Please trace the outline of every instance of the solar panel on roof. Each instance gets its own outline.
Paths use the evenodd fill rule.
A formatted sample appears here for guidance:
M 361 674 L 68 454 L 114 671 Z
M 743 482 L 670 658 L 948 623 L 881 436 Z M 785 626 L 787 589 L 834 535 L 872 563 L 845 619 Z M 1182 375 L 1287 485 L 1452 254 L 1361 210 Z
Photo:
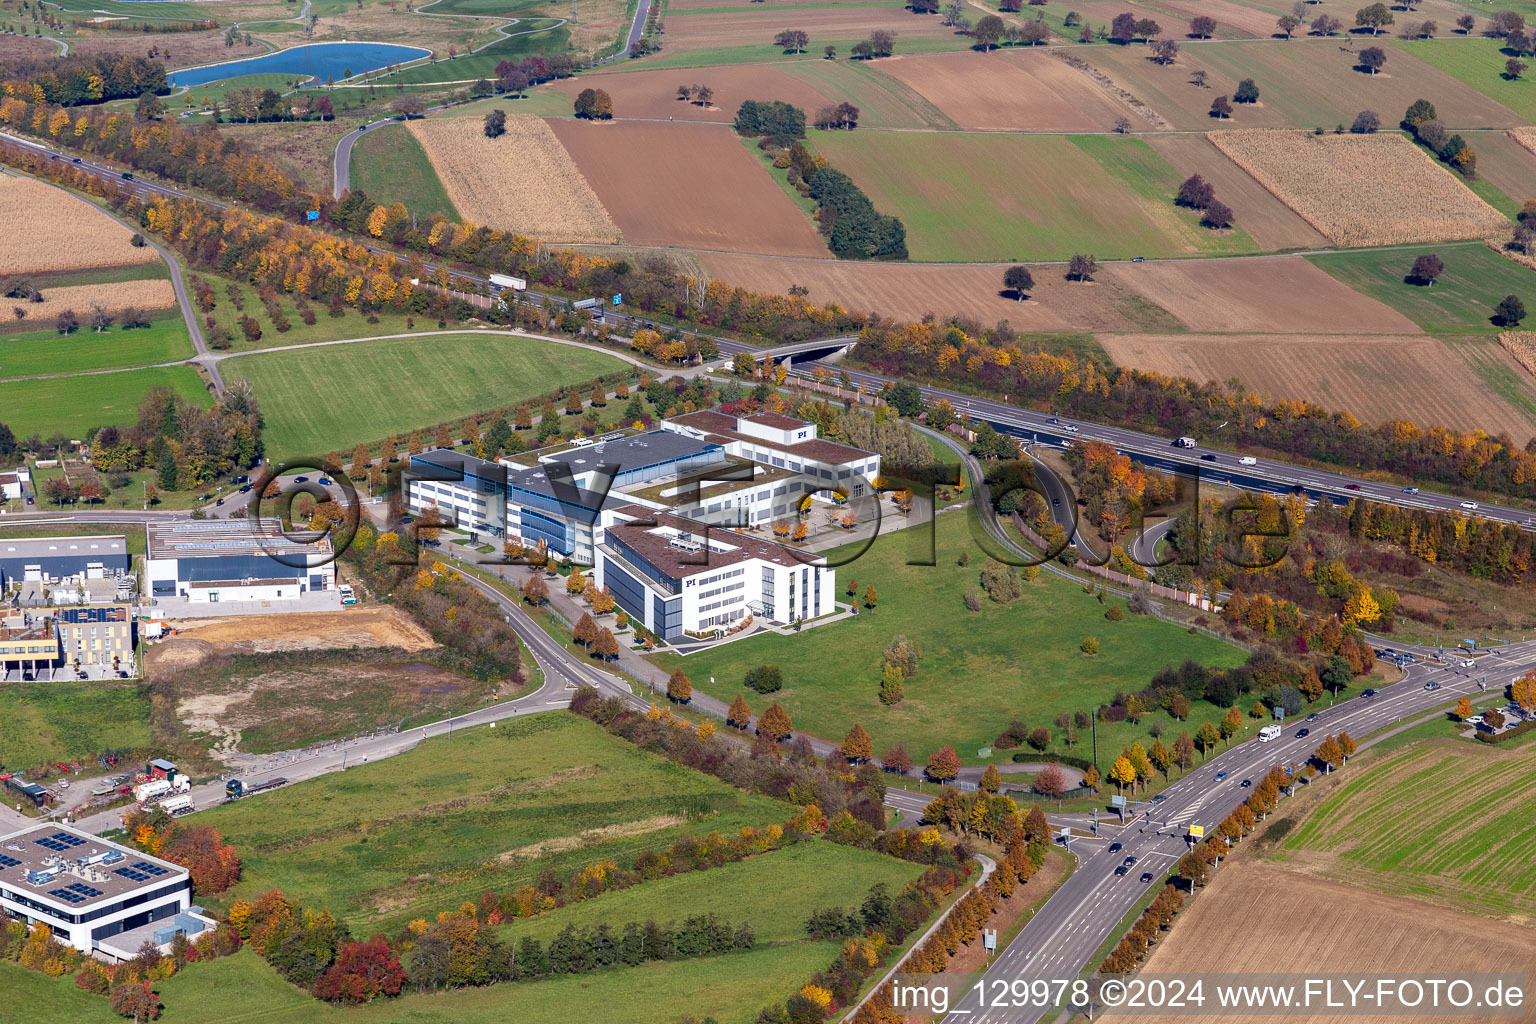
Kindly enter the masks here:
M 82 883 L 74 883 L 66 888 L 78 893 L 86 899 L 94 898 L 102 895 L 103 891 Z
M 85 841 L 78 837 L 68 833 L 61 832 L 57 832 L 48 837 L 71 847 L 83 845 Z
M 68 889 L 62 888 L 49 891 L 49 895 L 72 904 L 83 902 L 85 897 Z
M 139 882 L 147 880 L 150 876 L 142 872 L 136 870 L 130 867 L 115 868 L 113 873 L 134 882 Z
M 144 861 L 139 861 L 131 865 L 131 868 L 142 872 L 146 872 L 152 875 L 159 876 L 167 873 L 167 869 L 161 867 Z
M 35 844 L 56 852 L 62 852 L 68 849 L 68 846 L 51 837 L 46 837 L 33 840 Z
M 19 865 L 21 862 L 15 858 L 0 853 L 0 867 L 11 867 Z

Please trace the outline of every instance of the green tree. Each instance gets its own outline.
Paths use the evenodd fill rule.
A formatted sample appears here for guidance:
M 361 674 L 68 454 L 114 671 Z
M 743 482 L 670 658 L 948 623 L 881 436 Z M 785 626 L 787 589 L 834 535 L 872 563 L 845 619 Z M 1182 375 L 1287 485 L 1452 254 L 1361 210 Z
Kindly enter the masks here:
M 1220 734 L 1216 727 L 1207 719 L 1197 731 L 1195 739 L 1203 756 L 1213 748 L 1220 739 Z

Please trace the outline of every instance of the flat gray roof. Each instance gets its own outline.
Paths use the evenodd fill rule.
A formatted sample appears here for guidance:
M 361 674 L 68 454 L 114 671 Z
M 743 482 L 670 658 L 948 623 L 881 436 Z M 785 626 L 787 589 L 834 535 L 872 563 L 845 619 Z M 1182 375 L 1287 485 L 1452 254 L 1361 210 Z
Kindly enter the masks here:
M 126 556 L 128 552 L 125 535 L 115 535 L 51 537 L 33 538 L 7 538 L 0 530 L 0 558 L 88 557 L 95 555 Z
M 33 897 L 39 897 L 68 912 L 78 913 L 143 890 L 156 889 L 189 876 L 186 870 L 165 860 L 150 856 L 67 825 L 38 824 L 0 838 L 0 886 Z M 48 871 L 48 881 L 30 882 L 29 872 Z
M 297 537 L 316 537 L 312 543 L 283 536 L 281 522 L 274 518 L 206 520 L 147 524 L 147 557 L 151 559 L 186 558 L 207 558 L 260 555 L 277 556 L 328 556 L 331 551 L 329 535 L 315 535 L 307 531 L 291 531 Z
M 652 430 L 604 442 L 600 441 L 587 446 L 575 447 L 542 457 L 541 462 L 550 463 L 557 462 L 569 465 L 574 475 L 595 471 L 601 466 L 618 467 L 619 472 L 634 471 L 720 450 L 722 446 L 670 431 Z

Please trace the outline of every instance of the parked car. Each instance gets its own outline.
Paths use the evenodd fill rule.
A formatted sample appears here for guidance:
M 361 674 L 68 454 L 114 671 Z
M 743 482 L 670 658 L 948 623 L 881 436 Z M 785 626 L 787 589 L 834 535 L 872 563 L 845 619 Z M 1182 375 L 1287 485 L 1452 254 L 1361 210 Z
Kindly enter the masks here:
M 1304 727 L 1295 732 L 1295 738 L 1304 738 L 1309 735 L 1310 730 Z
M 1482 715 L 1475 715 L 1464 720 L 1466 723 L 1478 726 L 1485 724 L 1485 717 Z

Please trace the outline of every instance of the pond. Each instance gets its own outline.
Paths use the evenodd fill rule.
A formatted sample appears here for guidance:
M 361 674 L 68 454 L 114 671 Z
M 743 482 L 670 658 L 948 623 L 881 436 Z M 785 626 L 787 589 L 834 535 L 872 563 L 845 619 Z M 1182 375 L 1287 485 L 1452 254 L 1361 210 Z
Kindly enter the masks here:
M 432 52 L 424 48 L 393 44 L 361 42 L 307 44 L 257 56 L 190 68 L 171 73 L 167 78 L 171 86 L 196 86 L 244 75 L 270 73 L 312 77 L 323 83 L 328 79 L 342 80 L 349 73 L 356 75 L 428 56 Z

